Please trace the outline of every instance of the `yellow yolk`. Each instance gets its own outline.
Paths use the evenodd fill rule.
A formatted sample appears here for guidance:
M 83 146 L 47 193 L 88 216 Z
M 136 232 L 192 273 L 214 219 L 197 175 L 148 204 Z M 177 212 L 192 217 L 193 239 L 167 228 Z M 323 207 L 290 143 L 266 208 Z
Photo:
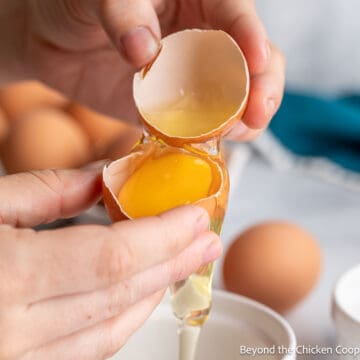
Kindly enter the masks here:
M 172 104 L 168 104 L 162 108 L 145 111 L 144 116 L 151 121 L 151 124 L 161 131 L 169 136 L 188 137 L 198 136 L 209 132 L 219 127 L 224 122 L 230 118 L 237 111 L 237 104 L 224 100 L 220 94 L 205 94 L 203 98 L 199 99 L 199 97 L 194 95 L 190 96 L 182 96 L 179 100 Z
M 135 171 L 126 182 L 121 189 L 118 198 L 119 202 L 126 213 L 132 218 L 155 215 L 175 207 L 182 205 L 189 204 L 208 196 L 212 183 L 212 170 L 210 164 L 201 158 L 178 152 L 180 153 L 168 153 L 157 158 L 150 158 L 145 161 L 140 168 Z

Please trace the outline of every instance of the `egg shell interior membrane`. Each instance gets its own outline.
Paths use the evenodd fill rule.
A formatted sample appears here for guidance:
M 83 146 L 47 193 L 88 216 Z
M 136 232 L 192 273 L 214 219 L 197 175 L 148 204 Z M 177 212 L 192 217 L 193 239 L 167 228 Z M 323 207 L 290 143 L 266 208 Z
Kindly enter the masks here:
M 203 135 L 221 127 L 231 118 L 235 116 L 246 100 L 248 89 L 248 70 L 241 50 L 232 38 L 222 31 L 211 31 L 191 30 L 173 34 L 163 39 L 162 48 L 156 60 L 147 68 L 135 75 L 134 80 L 134 98 L 140 114 L 145 121 L 153 127 L 168 136 L 177 136 L 185 138 Z

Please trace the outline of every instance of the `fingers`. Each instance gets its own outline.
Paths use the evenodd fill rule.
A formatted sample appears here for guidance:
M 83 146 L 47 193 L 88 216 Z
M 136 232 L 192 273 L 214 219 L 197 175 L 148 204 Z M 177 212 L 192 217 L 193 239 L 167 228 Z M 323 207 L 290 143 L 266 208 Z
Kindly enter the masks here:
M 209 221 L 206 211 L 192 205 L 164 213 L 161 217 L 147 218 L 119 223 L 112 227 L 87 226 L 64 229 L 37 233 L 28 229 L 15 229 L 9 226 L 1 225 L 0 254 L 6 254 L 2 259 L 2 280 L 0 284 L 1 299 L 0 305 L 6 308 L 6 312 L 1 313 L 0 329 L 7 329 L 0 341 L 0 357 L 13 358 L 23 352 L 51 341 L 74 334 L 74 338 L 64 340 L 64 344 L 73 343 L 76 348 L 78 339 L 82 343 L 87 340 L 82 336 L 75 336 L 76 331 L 89 332 L 87 336 L 92 337 L 91 326 L 100 326 L 103 321 L 126 311 L 132 305 L 175 281 L 185 278 L 200 266 L 208 263 L 220 255 L 221 247 L 218 236 L 208 231 Z M 34 358 L 55 358 L 56 351 L 62 348 L 63 341 L 59 340 Z M 98 358 L 98 347 L 94 343 L 87 351 L 82 358 Z M 128 319 L 120 325 L 130 329 L 128 334 L 123 334 L 123 342 L 133 330 Z M 111 322 L 109 319 L 101 328 L 104 332 Z M 114 350 L 121 346 L 122 341 L 114 346 Z M 101 351 L 108 348 L 108 344 L 100 347 Z M 16 247 L 8 246 L 16 242 Z M 32 331 L 36 322 L 36 332 Z M 48 351 L 51 357 L 44 356 Z M 98 289 L 94 294 L 89 292 Z M 68 296 L 62 293 L 65 289 Z M 21 323 L 20 329 L 16 324 Z
M 279 50 L 272 46 L 268 40 L 266 32 L 262 23 L 256 12 L 255 2 L 251 0 L 210 0 L 204 3 L 203 11 L 205 20 L 213 26 L 227 31 L 236 41 L 242 49 L 247 60 L 251 76 L 250 91 L 247 109 L 242 122 L 238 123 L 226 137 L 232 140 L 250 141 L 257 137 L 268 124 L 280 105 L 284 88 L 284 79 L 285 65 L 284 60 Z
M 53 342 L 27 354 L 21 360 L 40 359 L 50 359 L 55 360 L 72 359 L 93 360 L 104 359 L 108 358 L 116 352 L 125 344 L 128 339 L 143 323 L 150 315 L 155 308 L 160 302 L 165 291 L 161 291 L 143 300 L 130 308 L 125 312 L 118 316 L 101 323 L 90 328 Z
M 22 321 L 21 333 L 28 329 L 32 329 L 31 325 L 36 321 L 39 330 L 36 336 L 24 333 L 23 338 L 28 340 L 26 347 L 33 348 L 62 336 L 70 334 L 120 314 L 128 308 L 141 300 L 177 281 L 183 280 L 196 271 L 201 266 L 215 260 L 221 253 L 221 245 L 219 237 L 212 233 L 205 233 L 175 258 L 163 264 L 158 265 L 109 288 L 91 293 L 60 297 L 37 303 L 28 308 L 26 319 Z M 66 318 L 62 314 L 67 314 Z M 47 320 L 51 318 L 51 323 Z
M 226 136 L 228 140 L 249 141 L 254 139 L 261 134 L 263 130 L 267 127 L 271 119 L 280 106 L 284 90 L 285 82 L 285 59 L 279 50 L 272 44 L 271 51 L 271 59 L 264 72 L 251 77 L 250 91 L 247 109 L 242 120 L 235 125 Z
M 255 3 L 253 0 L 209 0 L 203 2 L 203 11 L 205 20 L 212 26 L 228 32 L 232 36 L 242 49 L 248 62 L 249 68 L 251 74 L 260 73 L 265 69 L 270 59 L 270 50 L 266 32 L 264 27 L 256 12 Z
M 150 62 L 159 51 L 161 34 L 158 18 L 156 14 L 155 7 L 159 7 L 159 1 L 154 1 L 155 8 L 151 0 L 58 0 L 49 2 L 41 0 L 31 0 L 29 4 L 31 19 L 31 26 L 40 37 L 59 47 L 76 51 L 83 50 L 92 50 L 97 47 L 107 46 L 106 34 L 115 46 L 133 66 L 139 68 Z M 96 25 L 100 23 L 101 27 Z
M 245 125 L 242 121 L 239 121 L 226 135 L 226 139 L 229 140 L 246 142 L 251 141 L 255 139 L 262 133 L 264 129 L 251 129 Z
M 271 60 L 266 69 L 262 74 L 252 76 L 251 78 L 249 99 L 247 109 L 244 115 L 243 121 L 247 127 L 254 129 L 260 129 L 266 127 L 277 110 L 280 106 L 283 94 L 285 82 L 285 60 L 282 54 L 276 47 L 272 45 L 271 50 Z
M 17 272 L 33 279 L 33 286 L 24 297 L 31 298 L 33 302 L 59 295 L 80 293 L 107 287 L 133 275 L 172 258 L 188 246 L 205 231 L 209 229 L 209 220 L 207 212 L 201 208 L 193 206 L 187 206 L 172 210 L 160 216 L 120 222 L 108 227 L 95 225 L 71 227 L 37 233 L 34 239 L 26 243 L 27 247 L 23 253 L 26 259 L 20 258 L 22 262 L 16 265 Z
M 151 61 L 155 57 L 159 50 L 160 45 L 159 41 L 161 36 L 160 27 L 156 13 L 150 0 L 109 0 L 101 3 L 101 10 L 100 19 L 104 28 L 117 49 L 120 50 L 132 65 L 138 68 L 142 67 Z
M 84 170 L 50 170 L 22 173 L 6 176 L 0 178 L 0 224 L 7 224 L 20 227 L 30 227 L 43 223 L 47 223 L 59 218 L 64 218 L 73 216 L 79 213 L 97 200 L 101 193 L 101 184 L 100 173 L 103 163 L 97 163 L 95 167 Z

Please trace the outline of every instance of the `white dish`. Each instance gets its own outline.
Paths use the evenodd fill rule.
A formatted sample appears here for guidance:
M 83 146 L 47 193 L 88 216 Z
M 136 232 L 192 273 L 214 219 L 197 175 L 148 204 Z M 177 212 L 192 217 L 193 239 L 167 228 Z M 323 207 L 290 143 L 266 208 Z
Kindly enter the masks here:
M 360 264 L 343 274 L 337 282 L 334 290 L 332 306 L 332 313 L 337 335 L 337 352 L 339 355 L 339 359 L 360 359 Z
M 200 338 L 197 360 L 205 360 L 274 359 L 292 360 L 296 358 L 296 339 L 293 331 L 286 321 L 279 315 L 265 306 L 249 299 L 222 291 L 213 291 L 213 305 L 210 319 L 203 328 Z M 177 360 L 178 343 L 176 323 L 172 313 L 168 295 L 141 329 L 133 335 L 129 341 L 112 360 Z M 245 351 L 268 351 L 266 355 L 253 356 Z M 279 347 L 283 347 L 282 354 L 278 352 Z

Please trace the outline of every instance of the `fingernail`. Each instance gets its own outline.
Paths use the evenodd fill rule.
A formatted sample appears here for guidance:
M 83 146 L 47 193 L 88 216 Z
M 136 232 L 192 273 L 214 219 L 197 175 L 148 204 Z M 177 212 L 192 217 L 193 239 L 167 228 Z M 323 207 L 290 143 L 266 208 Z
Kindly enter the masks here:
M 110 160 L 108 159 L 103 159 L 101 160 L 89 163 L 82 167 L 82 171 L 83 170 L 94 172 L 98 172 L 101 171 L 106 164 L 109 163 Z
M 226 134 L 226 137 L 231 140 L 238 140 L 248 132 L 248 128 L 243 122 L 239 121 L 229 132 L 230 133 Z
M 120 41 L 120 45 L 121 49 L 128 60 L 136 66 L 141 67 L 147 64 L 155 57 L 159 50 L 160 45 L 158 40 L 153 34 L 150 29 L 144 26 L 139 26 L 127 33 L 121 37 Z
M 195 227 L 194 235 L 195 237 L 207 230 L 209 230 L 210 221 L 209 218 L 207 211 L 202 209 L 202 213 L 201 214 L 197 219 Z
M 275 113 L 276 109 L 276 104 L 274 99 L 270 98 L 269 98 L 265 100 L 265 104 L 267 115 L 269 119 L 272 118 Z
M 211 262 L 215 260 L 221 256 L 222 251 L 222 247 L 221 243 L 216 235 L 212 233 L 209 233 L 208 237 L 208 241 L 210 241 L 203 255 L 203 264 L 206 264 Z

